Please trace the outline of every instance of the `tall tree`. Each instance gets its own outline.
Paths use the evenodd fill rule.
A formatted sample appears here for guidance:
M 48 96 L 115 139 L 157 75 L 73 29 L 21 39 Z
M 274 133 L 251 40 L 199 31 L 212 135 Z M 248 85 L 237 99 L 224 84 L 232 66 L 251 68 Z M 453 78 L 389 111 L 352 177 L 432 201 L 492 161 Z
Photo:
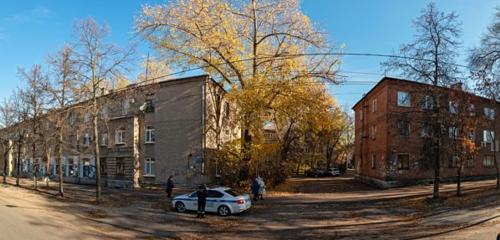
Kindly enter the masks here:
M 10 169 L 9 157 L 14 147 L 11 134 L 7 129 L 10 129 L 15 124 L 16 120 L 16 113 L 15 109 L 16 107 L 13 103 L 12 99 L 5 98 L 0 105 L 0 127 L 4 129 L 3 134 L 0 138 L 2 145 L 4 162 L 3 175 L 3 181 L 4 185 L 7 181 L 6 178 L 9 173 L 12 169 Z
M 23 97 L 28 105 L 27 119 L 28 121 L 29 141 L 31 144 L 31 160 L 33 164 L 28 171 L 32 172 L 34 188 L 37 189 L 37 182 L 39 167 L 35 160 L 37 157 L 37 144 L 46 139 L 42 136 L 41 126 L 43 121 L 42 116 L 46 110 L 46 105 L 47 101 L 45 92 L 43 86 L 46 85 L 47 78 L 45 73 L 43 73 L 41 65 L 34 65 L 28 72 L 24 69 L 19 69 L 19 74 L 25 84 L 25 89 L 23 92 Z
M 437 87 L 441 86 L 448 87 L 457 82 L 457 76 L 460 72 L 455 62 L 457 55 L 457 50 L 460 44 L 458 40 L 461 31 L 459 22 L 455 13 L 451 13 L 447 14 L 438 10 L 434 3 L 429 3 L 426 8 L 422 10 L 421 15 L 413 21 L 417 32 L 414 42 L 401 46 L 399 53 L 403 58 L 392 58 L 381 64 L 388 71 L 392 71 L 405 76 L 410 79 L 430 84 L 429 93 L 435 106 L 429 120 L 430 126 L 434 135 L 430 139 L 432 148 L 430 155 L 434 164 L 434 181 L 433 198 L 439 198 L 440 173 L 442 157 L 442 143 L 443 137 L 441 133 L 442 118 L 446 118 L 445 114 L 448 104 L 441 104 L 442 93 Z
M 98 138 L 100 130 L 99 127 L 99 119 L 102 108 L 102 104 L 97 100 L 106 93 L 110 86 L 114 86 L 113 81 L 113 76 L 122 76 L 122 72 L 127 70 L 127 65 L 133 52 L 133 48 L 125 49 L 121 49 L 114 45 L 104 42 L 109 33 L 107 25 L 100 25 L 90 18 L 78 23 L 75 28 L 75 32 L 78 37 L 75 50 L 76 63 L 78 67 L 79 93 L 80 99 L 87 100 L 92 119 L 92 125 L 93 131 L 92 135 L 93 143 L 94 155 L 96 166 L 96 200 L 98 204 L 101 200 L 101 176 L 100 155 Z
M 70 112 L 68 107 L 79 101 L 75 94 L 77 79 L 77 67 L 73 49 L 69 46 L 65 46 L 54 55 L 53 56 L 49 56 L 48 61 L 51 67 L 51 76 L 50 81 L 45 88 L 49 94 L 51 101 L 51 105 L 55 108 L 59 109 L 59 111 L 52 113 L 54 119 L 56 132 L 55 136 L 56 142 L 56 149 L 58 165 L 59 179 L 59 194 L 64 197 L 64 189 L 63 184 L 64 180 L 63 167 L 63 163 L 64 135 L 67 128 L 67 122 Z
M 500 8 L 497 8 L 497 12 L 493 23 L 488 28 L 481 40 L 481 46 L 472 50 L 469 59 L 470 65 L 472 69 L 472 77 L 475 81 L 477 90 L 484 96 L 491 100 L 491 105 L 496 113 L 493 111 L 493 119 L 490 119 L 489 124 L 490 129 L 489 133 L 492 144 L 494 162 L 496 170 L 497 184 L 497 188 L 500 188 L 500 176 L 498 156 L 498 146 L 496 143 L 500 132 L 498 122 L 498 116 L 500 96 L 500 23 Z
M 335 71 L 339 62 L 338 58 L 328 55 L 306 55 L 313 52 L 329 52 L 331 48 L 325 39 L 324 34 L 317 29 L 310 20 L 300 9 L 300 2 L 296 0 L 249 0 L 243 1 L 215 0 L 176 0 L 163 5 L 144 6 L 136 24 L 137 31 L 159 51 L 167 63 L 172 63 L 182 68 L 201 67 L 221 84 L 230 91 L 238 110 L 238 117 L 242 131 L 241 148 L 241 157 L 243 161 L 240 181 L 248 177 L 250 163 L 252 159 L 252 136 L 262 129 L 262 119 L 268 107 L 282 91 L 280 83 L 295 81 L 300 79 L 335 81 Z M 269 89 L 268 83 L 274 83 L 275 88 Z
M 22 166 L 21 162 L 24 157 L 24 145 L 25 145 L 28 132 L 27 130 L 27 126 L 29 110 L 29 104 L 24 96 L 28 95 L 21 89 L 17 89 L 14 93 L 12 97 L 12 101 L 15 107 L 16 105 L 15 112 L 15 121 L 17 125 L 14 129 L 13 135 L 15 136 L 16 158 L 16 186 L 20 186 L 21 165 Z

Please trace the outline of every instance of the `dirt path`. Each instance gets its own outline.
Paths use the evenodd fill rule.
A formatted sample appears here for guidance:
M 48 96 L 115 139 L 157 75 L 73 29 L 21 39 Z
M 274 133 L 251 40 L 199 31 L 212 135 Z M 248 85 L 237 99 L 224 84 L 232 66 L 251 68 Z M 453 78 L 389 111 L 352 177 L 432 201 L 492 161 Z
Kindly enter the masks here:
M 466 196 L 458 198 L 454 196 L 455 184 L 442 184 L 443 196 L 448 198 L 441 202 L 429 202 L 425 199 L 431 192 L 432 186 L 417 186 L 385 190 L 381 190 L 357 183 L 350 178 L 339 178 L 319 179 L 299 178 L 292 178 L 285 184 L 270 192 L 265 200 L 257 202 L 250 211 L 241 215 L 222 218 L 211 214 L 205 219 L 196 219 L 193 213 L 178 214 L 172 211 L 169 203 L 162 190 L 142 190 L 138 191 L 105 189 L 104 202 L 98 206 L 93 203 L 94 191 L 92 186 L 66 185 L 66 197 L 62 199 L 52 196 L 56 191 L 56 185 L 41 189 L 46 193 L 35 192 L 14 187 L 0 188 L 0 214 L 7 210 L 9 216 L 20 215 L 18 221 L 21 226 L 30 225 L 34 228 L 44 228 L 32 231 L 38 235 L 46 235 L 46 231 L 52 232 L 55 228 L 62 237 L 70 231 L 76 238 L 123 239 L 137 238 L 146 239 L 393 239 L 450 238 L 458 234 L 466 239 L 476 236 L 490 238 L 495 233 L 500 215 L 500 192 L 492 189 L 495 181 L 467 182 L 463 184 Z M 14 211 L 6 205 L 22 206 Z M 472 231 L 481 232 L 482 235 L 469 235 Z M 23 181 L 23 186 L 29 186 L 29 182 Z M 44 239 L 59 239 L 57 237 Z

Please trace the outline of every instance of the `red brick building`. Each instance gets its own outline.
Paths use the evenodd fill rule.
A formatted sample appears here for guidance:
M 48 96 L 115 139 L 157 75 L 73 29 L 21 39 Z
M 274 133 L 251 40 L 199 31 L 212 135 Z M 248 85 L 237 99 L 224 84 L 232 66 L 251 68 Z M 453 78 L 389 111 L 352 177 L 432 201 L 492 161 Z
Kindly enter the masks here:
M 436 87 L 426 84 L 405 80 L 385 77 L 356 103 L 353 108 L 355 112 L 355 166 L 358 179 L 373 183 L 384 188 L 388 187 L 432 181 L 434 177 L 434 161 L 426 157 L 426 140 L 429 136 L 429 132 L 427 120 L 436 105 L 444 108 L 452 120 L 441 124 L 441 135 L 451 140 L 442 140 L 447 144 L 445 149 L 447 153 L 440 157 L 440 174 L 443 181 L 456 179 L 457 169 L 461 165 L 463 179 L 481 178 L 495 176 L 494 152 L 500 156 L 498 140 L 492 137 L 495 127 L 499 133 L 499 121 L 495 114 L 500 111 L 499 104 L 492 104 L 491 100 L 465 92 L 458 85 L 451 88 Z M 475 146 L 473 153 L 462 154 L 462 151 L 453 152 L 448 150 L 460 145 L 466 140 Z M 434 104 L 428 92 L 435 90 L 446 97 L 439 99 L 438 104 Z

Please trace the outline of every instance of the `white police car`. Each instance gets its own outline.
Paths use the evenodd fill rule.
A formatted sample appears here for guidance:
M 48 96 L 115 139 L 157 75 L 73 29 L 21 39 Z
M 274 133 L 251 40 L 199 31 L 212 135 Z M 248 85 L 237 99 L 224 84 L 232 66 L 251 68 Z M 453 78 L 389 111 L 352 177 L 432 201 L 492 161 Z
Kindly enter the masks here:
M 227 216 L 232 214 L 239 213 L 243 212 L 247 210 L 251 207 L 251 197 L 247 194 L 240 194 L 229 188 L 223 187 L 213 188 L 207 189 L 207 196 L 206 207 L 205 212 L 211 212 L 216 213 L 221 216 Z M 185 212 L 186 210 L 190 210 L 197 211 L 197 191 L 191 193 L 177 196 L 172 200 L 172 205 L 175 210 L 179 212 Z

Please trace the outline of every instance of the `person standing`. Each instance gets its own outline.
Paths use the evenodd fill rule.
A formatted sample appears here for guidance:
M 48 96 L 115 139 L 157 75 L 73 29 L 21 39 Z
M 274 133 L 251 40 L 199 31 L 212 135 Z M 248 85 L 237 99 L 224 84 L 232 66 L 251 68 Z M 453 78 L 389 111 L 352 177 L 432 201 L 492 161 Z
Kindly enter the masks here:
M 266 192 L 266 186 L 264 180 L 259 176 L 258 178 L 257 176 L 257 181 L 259 186 L 258 195 L 258 197 L 261 199 L 259 200 L 264 200 L 263 196 Z
M 252 193 L 254 196 L 254 201 L 258 201 L 259 195 L 259 191 L 260 187 L 257 176 L 252 182 L 251 189 L 252 189 Z
M 207 189 L 205 185 L 203 184 L 201 184 L 197 192 L 198 210 L 197 218 L 203 218 L 205 214 L 206 201 L 207 195 Z
M 174 188 L 173 176 L 169 176 L 168 180 L 167 181 L 166 187 L 166 191 L 168 198 L 171 198 L 173 188 Z

